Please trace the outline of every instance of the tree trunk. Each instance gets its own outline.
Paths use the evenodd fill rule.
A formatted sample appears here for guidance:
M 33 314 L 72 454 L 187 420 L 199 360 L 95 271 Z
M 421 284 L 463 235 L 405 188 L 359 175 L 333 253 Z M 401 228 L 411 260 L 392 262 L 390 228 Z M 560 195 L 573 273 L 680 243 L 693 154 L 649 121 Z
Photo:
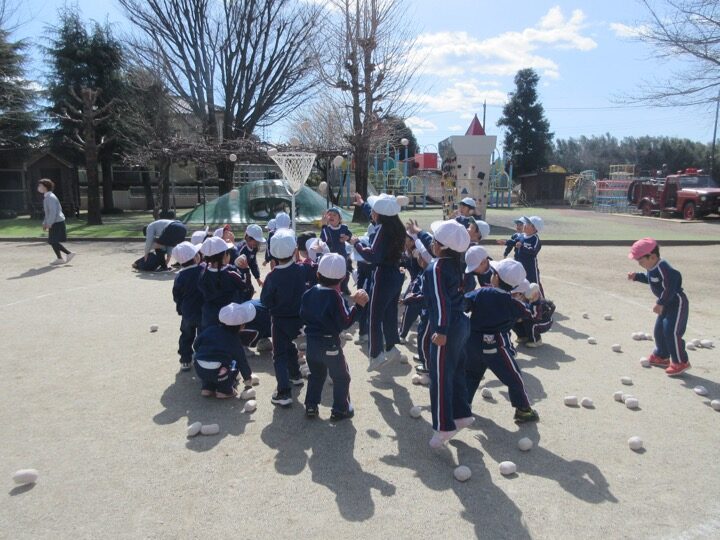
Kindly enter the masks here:
M 144 169 L 141 173 L 142 184 L 145 198 L 145 202 L 146 210 L 154 210 L 155 207 L 153 194 L 152 189 L 150 172 Z
M 103 198 L 103 208 L 106 213 L 114 209 L 113 188 L 112 165 L 112 158 L 109 156 L 101 160 L 102 174 Z
M 162 156 L 159 160 L 158 166 L 159 170 L 160 199 L 161 217 L 169 216 L 170 212 L 170 173 L 171 161 L 168 156 Z
M 355 173 L 356 191 L 365 199 L 367 199 L 368 191 L 368 170 L 367 165 L 369 154 L 368 146 L 365 142 L 361 142 L 356 144 L 353 158 L 355 162 Z M 356 206 L 353 216 L 353 222 L 360 223 L 367 223 L 368 220 L 366 215 Z
M 219 195 L 223 195 L 231 191 L 233 184 L 233 179 L 234 163 L 228 160 L 223 160 L 216 163 L 216 168 L 218 173 Z
M 95 137 L 95 129 L 92 117 L 85 115 L 84 122 L 85 158 L 87 180 L 88 198 L 88 204 L 87 225 L 101 225 L 102 223 L 98 171 L 98 152 Z

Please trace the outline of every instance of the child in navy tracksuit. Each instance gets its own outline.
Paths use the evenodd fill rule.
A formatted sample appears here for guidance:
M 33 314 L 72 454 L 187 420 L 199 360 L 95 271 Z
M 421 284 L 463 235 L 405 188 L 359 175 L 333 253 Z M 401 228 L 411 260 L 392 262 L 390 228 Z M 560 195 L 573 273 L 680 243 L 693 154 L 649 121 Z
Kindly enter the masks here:
M 541 293 L 544 297 L 544 291 L 541 283 L 537 257 L 541 248 L 541 242 L 538 233 L 543 229 L 543 220 L 537 216 L 532 216 L 529 218 L 524 218 L 525 221 L 523 229 L 523 233 L 516 243 L 516 247 L 515 260 L 519 261 L 523 266 L 526 272 L 527 280 L 532 283 L 537 283 L 540 288 Z
M 644 238 L 634 243 L 628 257 L 637 261 L 646 273 L 628 272 L 628 279 L 649 284 L 652 292 L 658 298 L 652 310 L 657 314 L 654 330 L 655 349 L 649 358 L 651 365 L 665 367 L 667 376 L 676 376 L 691 368 L 683 338 L 687 324 L 689 303 L 682 287 L 682 275 L 660 256 L 659 246 L 653 238 Z
M 467 342 L 465 372 L 468 403 L 471 402 L 488 367 L 501 382 L 507 386 L 512 406 L 516 408 L 514 420 L 519 423 L 539 420 L 539 415 L 532 408 L 526 392 L 520 368 L 515 360 L 516 352 L 511 341 L 510 332 L 518 319 L 526 319 L 532 316 L 528 306 L 511 295 L 512 285 L 503 280 L 512 281 L 506 274 L 518 273 L 525 275 L 517 262 L 507 259 L 494 264 L 497 272 L 492 278 L 494 287 L 483 287 L 466 294 L 466 311 L 470 311 L 470 336 Z M 517 285 L 521 279 L 513 279 L 513 283 Z
M 238 374 L 242 376 L 245 387 L 252 387 L 252 372 L 245 356 L 241 334 L 245 324 L 252 320 L 255 315 L 254 307 L 249 303 L 240 304 L 232 303 L 220 309 L 218 324 L 207 327 L 199 334 L 194 343 L 195 353 L 194 357 L 196 373 L 202 382 L 201 395 L 205 397 L 214 396 L 221 399 L 231 398 L 237 395 L 235 388 L 238 384 Z
M 277 384 L 277 388 L 271 399 L 273 404 L 287 407 L 292 404 L 291 385 L 302 386 L 303 382 L 299 367 L 297 346 L 293 342 L 300 334 L 302 323 L 300 316 L 300 306 L 308 278 L 307 266 L 295 263 L 294 259 L 297 243 L 293 229 L 283 229 L 277 231 L 273 238 L 272 254 L 278 261 L 266 278 L 261 293 L 261 302 L 270 310 L 272 326 L 273 359 Z
M 373 202 L 372 216 L 377 225 L 375 236 L 370 246 L 366 247 L 356 238 L 354 244 L 355 250 L 368 262 L 373 265 L 372 276 L 372 291 L 370 295 L 369 322 L 369 350 L 370 362 L 367 371 L 374 371 L 387 362 L 400 359 L 402 355 L 396 346 L 399 342 L 398 327 L 398 304 L 404 278 L 399 269 L 399 261 L 404 246 L 405 230 L 398 216 L 401 207 L 393 196 L 383 195 Z
M 236 245 L 238 257 L 245 257 L 240 266 L 236 258 L 235 263 L 238 268 L 240 273 L 245 276 L 246 282 L 251 283 L 250 274 L 254 277 L 259 287 L 262 287 L 263 283 L 260 277 L 260 273 L 257 261 L 257 255 L 260 244 L 267 243 L 262 234 L 262 230 L 259 225 L 251 224 L 246 229 L 245 238 Z M 247 298 L 243 300 L 248 300 L 251 298 Z
M 468 247 L 470 240 L 467 229 L 455 220 L 432 223 L 434 238 L 432 249 L 436 258 L 431 262 L 425 271 L 423 290 L 428 309 L 431 344 L 427 363 L 431 382 L 430 389 L 433 428 L 435 433 L 430 441 L 431 448 L 439 448 L 461 429 L 470 425 L 473 420 L 467 400 L 464 361 L 464 349 L 469 333 L 469 322 L 463 311 L 463 277 L 464 266 L 462 254 Z
M 266 266 L 271 261 L 270 248 L 270 243 L 273 236 L 276 230 L 276 221 L 274 218 L 269 220 L 265 228 L 268 232 L 268 236 L 265 250 L 263 266 Z
M 507 257 L 513 249 L 517 254 L 517 243 L 522 235 L 524 226 L 524 218 L 519 218 L 512 221 L 515 223 L 515 233 L 511 235 L 510 239 L 506 241 L 501 240 L 497 240 L 497 244 L 506 246 L 502 257 Z
M 526 302 L 530 307 L 532 314 L 532 319 L 522 319 L 515 325 L 513 329 L 518 337 L 518 343 L 525 343 L 527 347 L 534 348 L 543 345 L 541 335 L 549 331 L 553 323 L 553 317 L 556 307 L 553 302 L 542 297 L 538 284 L 530 284 L 530 290 L 524 295 L 519 295 L 521 300 Z
M 344 258 L 347 268 L 346 277 L 343 281 L 341 288 L 343 294 L 349 295 L 348 283 L 350 274 L 352 271 L 352 266 L 347 253 L 346 247 L 346 243 L 350 241 L 352 234 L 350 230 L 346 225 L 342 223 L 342 217 L 338 208 L 332 208 L 327 211 L 323 217 L 323 225 L 320 236 L 321 240 L 327 244 L 330 252 L 338 254 Z
M 175 278 L 172 291 L 177 313 L 181 316 L 180 333 L 178 351 L 182 372 L 190 369 L 192 361 L 192 346 L 201 323 L 203 297 L 198 287 L 200 277 L 204 271 L 205 265 L 200 263 L 201 259 L 199 252 L 200 246 L 194 245 L 189 242 L 183 242 L 173 249 L 172 255 L 182 265 Z
M 414 307 L 417 311 L 420 320 L 417 327 L 417 357 L 418 363 L 415 370 L 419 373 L 427 373 L 426 358 L 429 353 L 430 341 L 430 336 L 428 330 L 428 311 L 423 292 L 424 278 L 424 271 L 427 266 L 427 264 L 420 254 L 415 251 L 417 261 L 420 271 L 412 283 L 410 289 L 407 294 L 403 297 L 402 302 L 406 307 L 406 314 L 409 307 Z
M 331 420 L 340 420 L 353 417 L 354 413 L 349 393 L 350 373 L 342 348 L 340 333 L 350 327 L 358 318 L 361 310 L 368 300 L 367 294 L 360 289 L 353 296 L 354 306 L 350 309 L 340 292 L 340 285 L 346 275 L 346 265 L 345 258 L 338 254 L 328 254 L 321 259 L 318 270 L 318 284 L 303 294 L 300 313 L 301 318 L 305 324 L 305 333 L 307 342 L 306 357 L 310 372 L 305 400 L 306 414 L 309 418 L 317 416 L 323 387 L 328 373 L 333 383 L 333 400 Z
M 400 260 L 400 267 L 406 269 L 409 276 L 408 286 L 403 295 L 403 299 L 409 295 L 416 284 L 418 277 L 422 271 L 417 259 L 417 250 L 415 250 L 415 240 L 407 234 L 405 242 L 405 250 Z M 408 333 L 420 314 L 421 306 L 416 303 L 404 303 L 401 298 L 401 302 L 405 307 L 401 319 L 399 330 L 400 343 L 405 343 Z
M 222 307 L 247 296 L 249 286 L 235 268 L 229 265 L 231 254 L 231 247 L 220 237 L 211 237 L 203 242 L 200 252 L 204 255 L 207 265 L 199 280 L 198 287 L 203 297 L 201 324 L 202 329 L 218 324 L 218 313 Z

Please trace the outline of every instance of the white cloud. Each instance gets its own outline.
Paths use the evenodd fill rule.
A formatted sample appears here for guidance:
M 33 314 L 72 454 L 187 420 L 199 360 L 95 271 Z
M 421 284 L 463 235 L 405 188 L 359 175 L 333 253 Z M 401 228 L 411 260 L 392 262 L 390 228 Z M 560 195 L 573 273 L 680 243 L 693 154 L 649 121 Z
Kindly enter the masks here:
M 412 93 L 407 96 L 407 101 L 421 106 L 423 111 L 442 113 L 450 112 L 459 114 L 460 119 L 472 119 L 474 113 L 482 110 L 483 102 L 492 105 L 499 105 L 504 104 L 508 95 L 503 91 L 491 89 L 483 89 L 479 82 L 473 79 L 455 83 L 432 95 Z
M 624 38 L 634 38 L 639 36 L 643 34 L 647 31 L 647 27 L 643 25 L 633 26 L 626 25 L 622 23 L 610 23 L 609 26 L 610 28 L 617 37 Z
M 554 6 L 542 17 L 535 26 L 518 31 L 506 32 L 497 36 L 479 40 L 465 32 L 450 32 L 428 33 L 419 35 L 411 61 L 417 65 L 420 73 L 430 75 L 441 75 L 445 77 L 456 77 L 470 73 L 497 76 L 512 76 L 521 68 L 536 68 L 544 77 L 559 78 L 559 66 L 545 53 L 539 52 L 540 48 L 569 49 L 587 52 L 597 47 L 597 43 L 591 38 L 583 35 L 585 16 L 581 10 L 574 10 L 570 16 L 566 18 L 559 6 Z
M 460 132 L 465 131 L 467 130 L 467 126 L 463 127 L 463 126 L 459 124 L 455 124 L 447 127 L 447 131 L 452 132 Z
M 405 119 L 405 124 L 412 129 L 415 134 L 418 135 L 425 133 L 429 131 L 436 131 L 437 127 L 434 123 L 426 119 L 415 116 Z

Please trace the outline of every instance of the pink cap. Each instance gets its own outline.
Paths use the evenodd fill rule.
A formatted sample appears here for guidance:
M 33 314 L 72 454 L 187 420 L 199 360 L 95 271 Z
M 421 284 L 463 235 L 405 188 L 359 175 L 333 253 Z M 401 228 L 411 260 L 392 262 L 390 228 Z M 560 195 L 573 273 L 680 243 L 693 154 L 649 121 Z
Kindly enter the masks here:
M 657 242 L 652 238 L 646 237 L 648 238 L 643 238 L 637 241 L 633 244 L 627 258 L 636 260 L 651 253 L 657 246 Z

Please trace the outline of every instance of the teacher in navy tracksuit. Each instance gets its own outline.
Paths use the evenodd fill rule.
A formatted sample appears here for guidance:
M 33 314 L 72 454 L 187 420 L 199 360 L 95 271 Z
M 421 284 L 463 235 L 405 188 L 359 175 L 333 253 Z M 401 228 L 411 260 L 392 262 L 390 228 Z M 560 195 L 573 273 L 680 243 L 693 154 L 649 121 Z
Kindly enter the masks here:
M 396 346 L 399 342 L 397 319 L 398 315 L 398 303 L 404 278 L 399 269 L 400 259 L 404 249 L 406 231 L 399 217 L 400 206 L 395 197 L 391 195 L 383 194 L 371 200 L 371 219 L 376 225 L 375 236 L 369 246 L 365 246 L 354 236 L 351 241 L 356 251 L 371 265 L 373 287 L 370 295 L 369 310 L 369 349 L 370 363 L 367 371 L 376 370 L 387 362 L 398 359 L 402 356 Z

